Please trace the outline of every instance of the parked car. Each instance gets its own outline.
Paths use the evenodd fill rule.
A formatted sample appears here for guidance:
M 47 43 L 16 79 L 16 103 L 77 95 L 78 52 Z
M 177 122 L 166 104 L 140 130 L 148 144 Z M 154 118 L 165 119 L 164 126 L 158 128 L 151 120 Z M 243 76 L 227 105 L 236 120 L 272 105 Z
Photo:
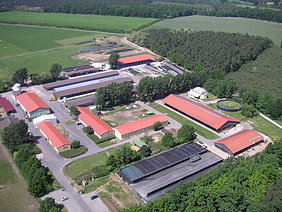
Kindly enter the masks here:
M 99 197 L 97 196 L 99 195 L 94 195 L 89 198 L 92 200 L 93 200 Z
M 64 201 L 68 200 L 70 198 L 66 197 L 62 197 L 61 200 Z

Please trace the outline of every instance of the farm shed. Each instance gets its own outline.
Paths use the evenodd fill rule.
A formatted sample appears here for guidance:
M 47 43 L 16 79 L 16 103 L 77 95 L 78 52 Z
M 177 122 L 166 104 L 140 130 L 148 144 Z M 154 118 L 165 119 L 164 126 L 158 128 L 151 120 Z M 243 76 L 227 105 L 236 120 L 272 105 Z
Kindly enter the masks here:
M 151 61 L 155 59 L 155 57 L 154 56 L 146 54 L 142 54 L 144 55 L 131 56 L 131 57 L 120 58 L 118 61 L 119 66 L 120 68 L 143 64 L 153 62 Z
M 204 88 L 200 87 L 196 87 L 192 89 L 190 89 L 190 91 L 188 93 L 189 96 L 199 99 L 206 99 L 208 97 L 208 93 L 207 92 Z
M 133 122 L 123 125 L 114 128 L 116 137 L 121 140 L 124 139 L 128 138 L 131 136 L 145 132 L 151 129 L 151 128 L 156 122 L 160 122 L 164 124 L 168 124 L 168 120 L 166 116 L 162 115 L 156 115 L 150 117 Z
M 98 81 L 84 85 L 72 87 L 70 87 L 67 89 L 63 90 L 59 89 L 61 91 L 57 91 L 53 94 L 57 99 L 61 99 L 64 97 L 68 98 L 71 97 L 85 94 L 94 92 L 96 89 L 104 87 L 114 82 L 119 83 L 127 82 L 131 82 L 133 81 L 131 77 L 117 77 L 119 78 L 111 79 L 101 79 Z
M 78 77 L 70 79 L 53 82 L 45 84 L 42 86 L 47 90 L 51 90 L 55 88 L 65 86 L 74 84 L 82 82 L 91 81 L 89 80 L 99 79 L 107 77 L 119 75 L 120 74 L 116 71 L 109 71 L 101 73 L 100 73 L 88 75 L 89 76 Z
M 109 137 L 114 135 L 114 130 L 107 124 L 97 116 L 95 115 L 85 107 L 79 107 L 77 108 L 80 113 L 78 116 L 80 122 L 85 126 L 90 126 L 93 130 L 95 135 L 99 137 L 101 139 Z
M 48 122 L 42 122 L 38 124 L 38 127 L 40 131 L 45 138 L 53 147 L 58 153 L 63 151 L 70 150 L 71 148 L 71 146 L 67 139 L 61 134 L 51 122 L 47 121 Z
M 53 114 L 49 114 L 47 115 L 42 115 L 38 117 L 33 119 L 33 123 L 36 128 L 38 128 L 38 124 L 40 124 L 42 122 L 48 121 L 54 125 L 57 124 L 57 119 Z
M 72 71 L 65 73 L 68 77 L 73 77 L 83 75 L 94 73 L 101 71 L 101 68 L 97 68 L 91 67 L 93 68 L 81 69 Z
M 246 150 L 263 141 L 265 139 L 255 130 L 245 130 L 241 131 L 228 137 L 227 137 L 215 142 L 215 146 L 223 150 L 231 155 L 235 155 L 240 153 Z
M 241 122 L 237 120 L 224 114 L 218 112 L 209 107 L 206 106 L 195 101 L 191 100 L 179 95 L 172 94 L 162 100 L 165 104 L 166 105 L 179 112 L 183 114 L 216 131 L 217 132 L 221 132 L 224 130 L 234 127 L 237 124 Z
M 2 97 L 4 98 L 0 98 L 0 104 L 2 108 L 3 108 L 6 113 L 9 113 L 15 111 L 14 107 L 12 106 L 10 102 L 5 98 L 7 97 Z
M 85 107 L 91 105 L 93 105 L 95 100 L 95 95 L 89 95 L 91 96 L 87 96 L 71 100 L 68 100 L 66 103 L 66 105 L 68 108 L 73 105 L 77 107 Z
M 24 93 L 16 97 L 17 99 L 17 101 L 28 117 L 32 119 L 38 117 L 42 115 L 46 115 L 51 113 L 50 107 L 35 93 Z
M 188 143 L 190 144 L 185 144 L 164 152 L 152 157 L 137 162 L 123 168 L 117 173 L 124 181 L 128 183 L 130 187 L 142 197 L 145 201 L 149 201 L 157 199 L 164 195 L 167 191 L 175 189 L 180 181 L 186 182 L 194 178 L 207 172 L 210 168 L 215 166 L 223 160 L 196 143 Z M 191 163 L 190 159 L 196 155 L 200 155 L 201 159 L 192 163 Z
M 134 145 L 135 145 L 140 148 L 143 146 L 149 146 L 147 144 L 143 142 L 139 139 L 134 139 L 136 140 L 133 140 Z

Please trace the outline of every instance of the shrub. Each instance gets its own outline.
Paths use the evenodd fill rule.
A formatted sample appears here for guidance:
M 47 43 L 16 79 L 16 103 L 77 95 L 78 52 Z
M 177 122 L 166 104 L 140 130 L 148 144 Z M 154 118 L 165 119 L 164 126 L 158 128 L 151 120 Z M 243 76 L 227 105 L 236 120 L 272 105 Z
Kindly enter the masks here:
M 143 156 L 145 157 L 149 157 L 151 155 L 152 151 L 153 150 L 149 149 L 151 148 L 146 145 L 143 145 L 139 150 L 138 152 Z
M 40 154 L 41 153 L 41 149 L 39 147 L 35 146 L 32 148 L 32 154 Z
M 68 158 L 72 158 L 80 155 L 86 152 L 87 150 L 87 148 L 83 146 L 78 147 L 80 148 L 75 149 L 67 150 L 63 152 L 58 153 L 63 157 Z
M 257 116 L 258 114 L 258 113 L 256 109 L 253 105 L 243 104 L 241 111 L 241 114 L 246 117 L 249 118 L 254 117 L 252 116 Z
M 88 126 L 84 128 L 83 131 L 85 133 L 89 134 L 93 134 L 94 133 L 93 129 L 89 126 Z
M 76 149 L 80 147 L 80 141 L 79 140 L 75 140 L 71 142 L 71 149 Z
M 107 175 L 110 171 L 106 165 L 99 165 L 101 166 L 97 166 L 92 169 L 93 174 L 94 172 L 95 178 L 99 178 Z

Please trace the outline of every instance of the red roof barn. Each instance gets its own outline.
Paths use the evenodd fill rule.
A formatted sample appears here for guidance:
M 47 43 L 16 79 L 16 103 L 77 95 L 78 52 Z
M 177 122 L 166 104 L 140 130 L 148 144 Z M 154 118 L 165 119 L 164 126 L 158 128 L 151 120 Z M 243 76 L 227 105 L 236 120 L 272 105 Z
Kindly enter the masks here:
M 134 56 L 122 58 L 121 57 L 118 61 L 119 65 L 124 67 L 134 65 L 138 65 L 146 63 L 151 62 L 151 60 L 155 59 L 155 57 L 151 55 L 145 54 L 141 55 Z
M 227 137 L 215 142 L 215 146 L 216 146 L 221 149 L 222 149 L 230 154 L 234 155 L 239 153 L 245 150 L 246 149 L 251 147 L 262 141 L 263 141 L 264 138 L 255 130 L 244 130 L 242 131 L 241 131 L 228 137 Z
M 211 108 L 197 102 L 191 100 L 179 95 L 172 94 L 162 100 L 165 104 L 182 113 L 193 119 L 194 119 L 207 126 L 218 132 L 219 132 L 225 129 L 230 128 L 234 126 L 239 123 L 241 122 L 237 120 L 224 114 L 220 113 L 216 111 Z
M 95 115 L 85 107 L 78 107 L 78 111 L 81 113 L 78 116 L 78 117 L 84 124 L 89 126 L 93 129 L 95 134 L 100 138 L 105 138 L 113 135 L 114 134 L 114 130 L 107 124 L 97 116 Z
M 0 104 L 5 111 L 7 113 L 11 112 L 15 110 L 14 108 L 8 100 L 4 97 L 2 98 L 0 98 Z

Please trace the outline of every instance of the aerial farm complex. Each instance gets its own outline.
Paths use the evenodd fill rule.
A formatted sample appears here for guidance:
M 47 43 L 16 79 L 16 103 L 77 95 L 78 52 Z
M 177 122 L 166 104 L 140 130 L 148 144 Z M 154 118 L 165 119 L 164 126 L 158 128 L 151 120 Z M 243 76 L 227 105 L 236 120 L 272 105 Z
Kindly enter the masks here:
M 13 91 L 0 98 L 1 113 L 9 117 L 4 121 L 0 121 L 1 129 L 24 118 L 29 127 L 30 134 L 34 135 L 43 153 L 40 157 L 44 157 L 48 167 L 48 160 L 54 160 L 50 166 L 56 166 L 75 163 L 78 155 L 68 157 L 66 153 L 73 152 L 73 143 L 78 141 L 85 150 L 79 154 L 79 159 L 107 151 L 106 157 L 110 156 L 109 150 L 123 145 L 127 145 L 140 154 L 141 150 L 152 147 L 152 156 L 144 157 L 140 160 L 120 167 L 107 181 L 116 177 L 123 186 L 128 188 L 142 201 L 146 202 L 158 199 L 164 195 L 167 191 L 174 190 L 180 182 L 187 182 L 208 172 L 211 168 L 215 168 L 230 156 L 246 156 L 255 147 L 263 143 L 267 137 L 245 124 L 221 111 L 215 110 L 205 103 L 209 93 L 201 87 L 194 87 L 186 93 L 170 94 L 163 98 L 153 102 L 141 102 L 138 98 L 138 93 L 136 88 L 143 77 L 174 76 L 182 74 L 186 71 L 174 64 L 166 62 L 156 62 L 157 55 L 143 54 L 118 58 L 117 70 L 111 70 L 107 65 L 97 66 L 89 62 L 75 67 L 64 68 L 61 73 L 59 81 L 23 88 L 18 85 L 13 86 Z M 99 110 L 95 102 L 97 89 L 105 87 L 113 83 L 120 84 L 124 82 L 128 82 L 134 86 L 134 98 L 129 104 L 107 109 Z M 162 143 L 162 138 L 168 134 L 172 137 L 176 137 L 183 124 L 182 119 L 197 126 L 195 132 L 197 139 L 167 149 Z M 95 165 L 94 162 L 75 176 L 71 176 L 73 185 L 81 189 L 76 191 L 82 193 L 84 187 L 97 181 L 93 174 L 90 178 L 85 177 Z M 200 131 L 204 130 L 213 135 L 214 139 L 207 139 Z M 116 50 L 122 52 L 129 52 L 133 50 L 129 48 L 123 51 Z M 95 163 L 102 164 L 104 159 Z M 155 128 L 156 123 L 159 127 Z

